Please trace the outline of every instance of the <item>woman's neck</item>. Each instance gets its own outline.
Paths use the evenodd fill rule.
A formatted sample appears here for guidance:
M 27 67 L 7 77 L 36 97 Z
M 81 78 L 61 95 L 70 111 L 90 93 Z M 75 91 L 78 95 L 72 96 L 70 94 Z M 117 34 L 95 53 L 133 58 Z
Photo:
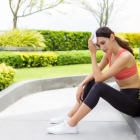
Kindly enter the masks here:
M 114 55 L 116 58 L 120 50 L 124 49 L 116 43 L 113 47 L 112 50 L 113 55 Z

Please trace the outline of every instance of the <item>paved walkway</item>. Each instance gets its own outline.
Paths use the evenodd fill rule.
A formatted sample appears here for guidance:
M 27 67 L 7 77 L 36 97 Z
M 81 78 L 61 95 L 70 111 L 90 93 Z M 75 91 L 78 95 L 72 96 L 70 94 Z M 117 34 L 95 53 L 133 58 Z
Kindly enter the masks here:
M 65 112 L 69 112 L 71 108 L 72 108 L 76 101 L 76 95 L 77 87 L 73 88 L 70 88 L 54 90 L 42 92 L 30 95 L 23 98 L 16 102 L 12 105 L 0 113 L 0 140 L 67 140 L 119 140 L 138 140 L 137 136 L 133 132 L 132 130 L 124 119 L 120 112 L 114 108 L 107 102 L 101 98 L 95 108 L 81 120 L 78 124 L 78 128 L 79 134 L 71 134 L 57 135 L 46 133 L 47 126 L 48 127 L 56 125 L 49 122 L 50 118 L 58 117 L 60 115 Z

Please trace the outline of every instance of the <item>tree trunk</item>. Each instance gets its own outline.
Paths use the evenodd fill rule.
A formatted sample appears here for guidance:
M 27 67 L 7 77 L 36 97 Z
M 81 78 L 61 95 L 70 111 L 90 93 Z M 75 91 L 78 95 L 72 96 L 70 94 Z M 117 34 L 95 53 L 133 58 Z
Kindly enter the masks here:
M 17 16 L 14 16 L 13 22 L 14 24 L 13 23 L 13 28 L 17 28 Z

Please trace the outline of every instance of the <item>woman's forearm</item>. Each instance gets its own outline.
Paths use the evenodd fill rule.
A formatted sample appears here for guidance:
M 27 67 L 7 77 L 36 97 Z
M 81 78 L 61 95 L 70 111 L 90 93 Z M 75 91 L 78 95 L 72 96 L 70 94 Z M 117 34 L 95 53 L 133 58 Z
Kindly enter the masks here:
M 79 85 L 83 86 L 93 79 L 94 79 L 94 76 L 92 71 L 83 81 L 83 82 L 79 84 Z

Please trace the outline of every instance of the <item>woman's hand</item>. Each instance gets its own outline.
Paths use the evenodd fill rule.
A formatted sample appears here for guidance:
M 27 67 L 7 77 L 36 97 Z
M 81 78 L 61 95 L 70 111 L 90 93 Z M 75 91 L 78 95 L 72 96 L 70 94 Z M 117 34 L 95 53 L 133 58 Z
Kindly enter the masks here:
M 80 104 L 80 95 L 82 100 L 83 100 L 84 90 L 82 85 L 79 85 L 78 88 L 76 95 L 76 99 Z
M 96 51 L 96 46 L 94 45 L 92 41 L 94 37 L 95 36 L 93 36 L 89 38 L 88 43 L 88 47 L 91 53 L 97 54 L 96 53 L 97 49 Z

